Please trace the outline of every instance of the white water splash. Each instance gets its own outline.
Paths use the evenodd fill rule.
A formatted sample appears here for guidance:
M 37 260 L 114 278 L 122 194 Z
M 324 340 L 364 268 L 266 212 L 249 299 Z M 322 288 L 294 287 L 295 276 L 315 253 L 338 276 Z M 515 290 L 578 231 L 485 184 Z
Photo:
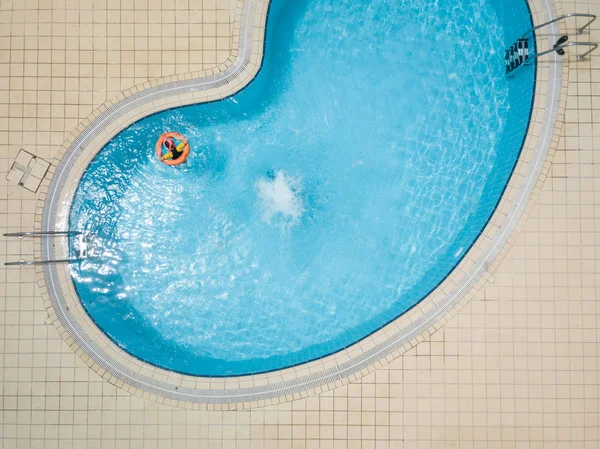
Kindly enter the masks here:
M 304 209 L 301 198 L 299 196 L 299 181 L 296 179 L 285 174 L 285 171 L 278 171 L 273 179 L 261 179 L 256 184 L 257 190 L 265 211 L 264 219 L 269 222 L 275 215 L 280 214 L 295 221 L 302 216 Z

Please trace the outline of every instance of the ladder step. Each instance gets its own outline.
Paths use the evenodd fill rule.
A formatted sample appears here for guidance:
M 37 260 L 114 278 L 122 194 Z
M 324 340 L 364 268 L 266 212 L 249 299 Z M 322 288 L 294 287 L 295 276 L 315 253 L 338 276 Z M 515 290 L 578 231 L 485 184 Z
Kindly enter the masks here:
M 505 58 L 506 74 L 510 73 L 528 61 L 529 57 L 529 44 L 528 39 L 518 39 L 512 46 L 505 51 Z

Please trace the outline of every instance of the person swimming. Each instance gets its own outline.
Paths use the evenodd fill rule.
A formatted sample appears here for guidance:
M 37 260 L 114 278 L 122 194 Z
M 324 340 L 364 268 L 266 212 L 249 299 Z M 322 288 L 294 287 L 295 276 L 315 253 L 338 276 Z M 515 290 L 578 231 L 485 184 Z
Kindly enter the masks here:
M 162 160 L 177 160 L 183 154 L 185 146 L 188 142 L 187 138 L 182 136 L 181 140 L 171 137 L 165 139 L 163 144 L 167 151 L 168 152 L 162 155 Z

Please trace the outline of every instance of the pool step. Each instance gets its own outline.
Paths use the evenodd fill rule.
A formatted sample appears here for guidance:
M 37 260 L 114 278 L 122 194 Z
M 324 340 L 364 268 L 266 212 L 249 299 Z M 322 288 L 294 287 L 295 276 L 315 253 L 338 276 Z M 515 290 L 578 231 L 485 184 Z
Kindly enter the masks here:
M 506 74 L 510 73 L 525 63 L 529 60 L 529 43 L 528 39 L 518 39 L 512 46 L 505 51 L 505 56 Z

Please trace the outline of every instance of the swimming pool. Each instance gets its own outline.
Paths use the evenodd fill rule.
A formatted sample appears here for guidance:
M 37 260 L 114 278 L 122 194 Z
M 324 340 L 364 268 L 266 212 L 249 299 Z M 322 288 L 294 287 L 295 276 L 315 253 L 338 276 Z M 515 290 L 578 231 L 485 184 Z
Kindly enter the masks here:
M 71 209 L 70 227 L 93 235 L 97 255 L 72 267 L 73 280 L 85 308 L 97 325 L 126 351 L 150 363 L 183 373 L 213 376 L 250 374 L 286 367 L 330 354 L 359 340 L 418 303 L 452 270 L 482 229 L 498 201 L 517 158 L 527 129 L 533 89 L 533 67 L 526 67 L 512 79 L 503 77 L 503 48 L 532 25 L 524 1 L 504 2 L 390 2 L 272 1 L 264 63 L 261 73 L 245 90 L 224 101 L 168 111 L 142 120 L 115 137 L 90 165 L 79 186 Z M 174 129 L 189 135 L 194 152 L 183 169 L 167 168 L 154 159 L 152 148 L 160 133 Z

